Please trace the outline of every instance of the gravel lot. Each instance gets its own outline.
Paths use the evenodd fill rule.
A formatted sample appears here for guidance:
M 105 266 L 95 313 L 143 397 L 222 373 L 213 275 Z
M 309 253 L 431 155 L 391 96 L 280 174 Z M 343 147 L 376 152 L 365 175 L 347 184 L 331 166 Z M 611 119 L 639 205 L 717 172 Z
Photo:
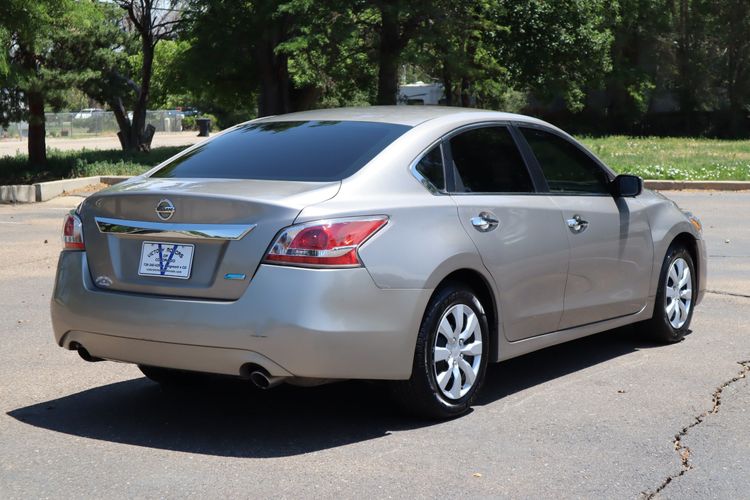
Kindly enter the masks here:
M 750 360 L 750 193 L 680 193 L 666 194 L 703 218 L 710 257 L 709 293 L 695 313 L 692 334 L 679 344 L 659 347 L 643 339 L 637 327 L 615 330 L 491 366 L 481 401 L 467 417 L 441 423 L 410 420 L 389 407 L 385 393 L 379 385 L 352 382 L 307 389 L 282 387 L 264 394 L 241 385 L 209 385 L 181 394 L 165 394 L 130 364 L 88 363 L 54 345 L 48 313 L 63 212 L 81 201 L 74 196 L 26 206 L 0 206 L 0 338 L 0 498 L 155 497 L 393 497 L 636 498 L 657 492 L 664 498 L 741 498 L 750 492 L 750 388 L 747 374 Z

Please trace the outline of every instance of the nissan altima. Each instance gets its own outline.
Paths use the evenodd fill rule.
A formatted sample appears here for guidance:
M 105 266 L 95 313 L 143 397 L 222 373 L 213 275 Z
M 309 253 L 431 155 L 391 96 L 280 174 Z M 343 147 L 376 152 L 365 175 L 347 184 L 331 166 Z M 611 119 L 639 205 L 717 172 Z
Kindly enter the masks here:
M 441 419 L 465 413 L 478 395 L 488 364 L 631 323 L 661 342 L 678 342 L 687 333 L 695 307 L 702 299 L 706 281 L 706 256 L 700 221 L 661 195 L 645 189 L 639 176 L 617 175 L 567 133 L 545 122 L 526 116 L 473 109 L 405 106 L 317 110 L 257 119 L 234 127 L 188 149 L 151 170 L 91 196 L 66 217 L 51 311 L 56 343 L 89 361 L 112 360 L 137 364 L 146 376 L 162 384 L 190 383 L 196 372 L 240 376 L 265 389 L 283 383 L 310 385 L 345 379 L 388 380 L 396 400 L 415 413 Z

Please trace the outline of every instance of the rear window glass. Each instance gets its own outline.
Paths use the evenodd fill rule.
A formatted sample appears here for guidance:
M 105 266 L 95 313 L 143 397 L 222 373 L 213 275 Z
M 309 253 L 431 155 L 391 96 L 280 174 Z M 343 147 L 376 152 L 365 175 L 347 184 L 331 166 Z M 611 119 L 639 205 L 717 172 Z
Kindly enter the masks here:
M 384 123 L 347 121 L 288 121 L 246 124 L 202 144 L 186 154 L 170 162 L 150 176 L 160 178 L 211 178 L 310 181 L 337 181 L 354 174 L 388 145 L 408 130 L 408 126 Z

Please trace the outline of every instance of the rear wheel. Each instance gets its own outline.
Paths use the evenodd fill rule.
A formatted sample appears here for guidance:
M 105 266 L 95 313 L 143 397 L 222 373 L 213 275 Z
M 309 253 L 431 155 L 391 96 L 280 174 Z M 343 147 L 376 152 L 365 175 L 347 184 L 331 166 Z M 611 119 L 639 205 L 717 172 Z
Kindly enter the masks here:
M 693 259 L 685 247 L 681 245 L 673 245 L 668 250 L 664 260 L 660 275 L 653 316 L 646 324 L 654 338 L 662 342 L 672 343 L 680 341 L 689 330 L 689 326 L 692 318 L 694 302 L 693 297 L 695 290 L 695 273 Z
M 468 411 L 480 388 L 484 378 L 488 357 L 488 324 L 482 305 L 471 289 L 461 284 L 448 284 L 440 289 L 430 301 L 419 331 L 410 380 L 394 382 L 394 393 L 403 405 L 413 413 L 430 418 L 448 418 L 460 415 Z

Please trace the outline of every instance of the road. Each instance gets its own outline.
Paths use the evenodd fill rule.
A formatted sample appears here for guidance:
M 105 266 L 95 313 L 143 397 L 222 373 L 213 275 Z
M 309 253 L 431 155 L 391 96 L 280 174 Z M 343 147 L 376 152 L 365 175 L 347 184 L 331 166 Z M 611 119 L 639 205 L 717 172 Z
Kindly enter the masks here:
M 81 138 L 46 138 L 47 149 L 55 149 L 64 151 L 85 149 L 89 150 L 120 149 L 119 139 L 114 135 L 106 135 Z M 175 146 L 182 146 L 191 145 L 206 138 L 196 136 L 198 132 L 193 131 L 189 132 L 177 132 L 173 133 L 157 132 L 154 136 L 152 147 Z M 27 154 L 28 148 L 27 140 L 9 139 L 2 139 L 0 143 L 0 156 L 14 156 L 18 154 Z
M 750 353 L 750 193 L 666 193 L 703 219 L 710 258 L 709 293 L 694 315 L 692 332 L 683 342 L 668 346 L 653 345 L 636 327 L 611 331 L 491 366 L 481 399 L 469 416 L 443 423 L 412 420 L 392 409 L 382 386 L 358 382 L 341 383 L 310 389 L 283 387 L 264 393 L 236 384 L 210 384 L 182 394 L 164 393 L 129 364 L 87 363 L 54 345 L 47 309 L 59 246 L 60 216 L 79 201 L 75 196 L 27 206 L 0 206 L 0 339 L 0 496 L 4 498 L 260 497 L 319 498 L 391 497 L 638 498 L 657 492 L 659 498 L 746 498 L 750 489 L 750 376 L 746 377 Z

